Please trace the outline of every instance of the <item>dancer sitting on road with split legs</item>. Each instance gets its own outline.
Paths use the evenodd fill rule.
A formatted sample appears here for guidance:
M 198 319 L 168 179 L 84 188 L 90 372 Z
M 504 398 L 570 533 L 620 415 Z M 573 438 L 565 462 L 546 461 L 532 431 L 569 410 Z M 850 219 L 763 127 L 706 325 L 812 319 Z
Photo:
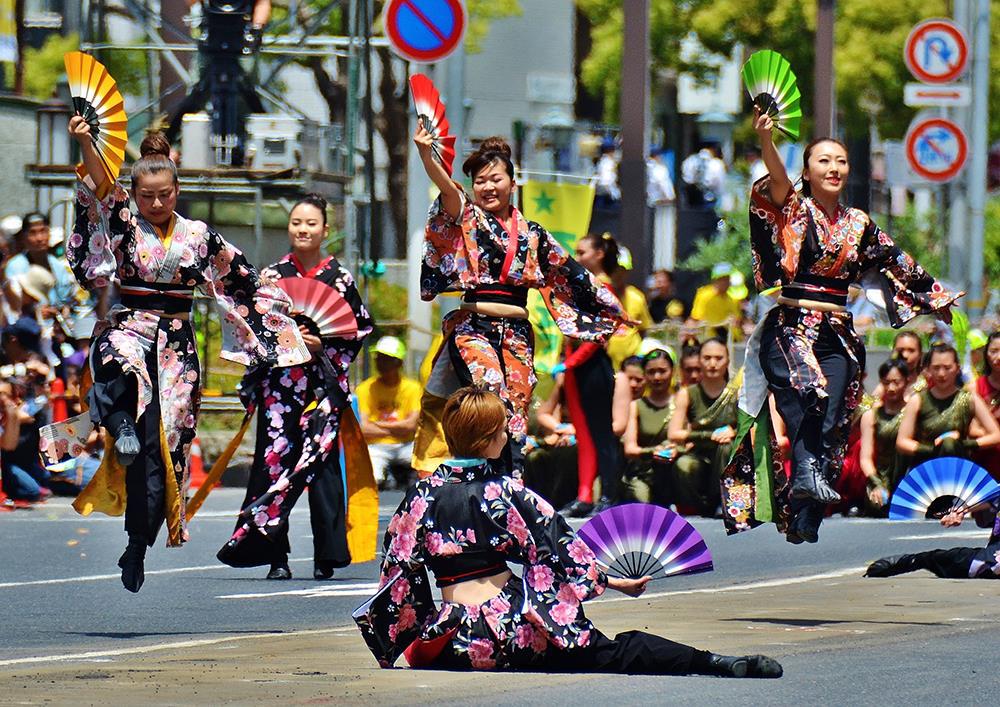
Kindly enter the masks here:
M 594 555 L 552 506 L 513 477 L 496 473 L 488 460 L 499 456 L 507 444 L 507 407 L 491 392 L 469 387 L 458 390 L 447 402 L 443 416 L 444 430 L 453 458 L 410 488 L 389 524 L 385 539 L 380 586 L 392 583 L 381 645 L 406 647 L 411 666 L 464 670 L 529 670 L 647 674 L 700 674 L 736 677 L 780 677 L 783 669 L 774 659 L 759 655 L 735 657 L 712 654 L 641 631 L 627 631 L 610 640 L 585 617 L 581 603 L 611 588 L 631 596 L 641 596 L 651 578 L 627 579 L 609 577 L 596 565 Z M 428 567 L 435 577 L 443 598 L 440 610 L 418 598 L 417 588 L 426 588 Z M 511 573 L 509 561 L 523 566 L 522 576 Z
M 919 314 L 934 314 L 950 322 L 950 308 L 957 299 L 909 257 L 863 211 L 840 204 L 850 169 L 846 147 L 832 137 L 815 140 L 804 149 L 801 193 L 795 190 L 772 140 L 773 121 L 755 108 L 755 126 L 769 174 L 753 185 L 750 202 L 752 264 L 758 290 L 781 287 L 777 303 L 759 323 L 748 342 L 744 382 L 740 394 L 741 424 L 734 444 L 736 451 L 723 479 L 724 516 L 728 532 L 735 533 L 772 520 L 792 543 L 816 542 L 826 505 L 841 500 L 833 485 L 842 468 L 852 417 L 861 399 L 865 352 L 846 306 L 849 285 L 864 281 L 869 299 L 884 304 L 890 322 L 895 328 Z M 791 444 L 791 478 L 770 463 L 779 450 L 755 454 L 751 429 L 768 430 L 767 390 L 771 390 Z
M 290 301 L 279 288 L 262 280 L 241 252 L 202 222 L 189 220 L 174 212 L 179 190 L 176 166 L 169 156 L 170 146 L 160 133 L 149 134 L 140 145 L 141 158 L 132 166 L 132 191 L 138 213 L 131 208 L 127 191 L 107 179 L 84 118 L 73 116 L 68 131 L 79 143 L 87 175 L 77 184 L 75 229 L 67 242 L 67 258 L 78 281 L 102 300 L 108 286 L 117 286 L 121 299 L 93 332 L 88 366 L 94 377 L 89 394 L 90 420 L 84 415 L 46 428 L 41 449 L 50 462 L 84 447 L 94 422 L 108 430 L 108 442 L 102 465 L 73 506 L 85 515 L 95 510 L 116 516 L 124 511 L 128 545 L 119 562 L 124 587 L 136 593 L 144 581 L 144 554 L 166 519 L 169 546 L 179 546 L 187 540 L 187 498 L 190 448 L 194 438 L 200 399 L 200 370 L 190 316 L 195 288 L 214 298 L 222 313 L 222 358 L 251 367 L 287 366 L 305 362 L 310 355 L 289 312 Z

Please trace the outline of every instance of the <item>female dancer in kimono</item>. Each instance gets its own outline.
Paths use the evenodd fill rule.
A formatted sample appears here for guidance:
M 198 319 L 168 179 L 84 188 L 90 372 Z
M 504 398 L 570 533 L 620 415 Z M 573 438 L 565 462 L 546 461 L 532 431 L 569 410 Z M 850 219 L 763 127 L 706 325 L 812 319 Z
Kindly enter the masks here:
M 458 390 L 447 402 L 443 416 L 444 433 L 454 458 L 446 461 L 429 477 L 412 486 L 390 522 L 385 538 L 380 587 L 391 583 L 381 619 L 369 625 L 390 649 L 386 665 L 404 651 L 411 666 L 466 670 L 529 670 L 647 674 L 700 674 L 739 677 L 778 678 L 783 672 L 779 663 L 765 656 L 720 656 L 640 631 L 627 631 L 610 640 L 585 617 L 581 602 L 600 595 L 609 587 L 634 597 L 642 594 L 651 578 L 630 579 L 608 577 L 596 564 L 594 555 L 550 504 L 510 476 L 496 473 L 487 461 L 500 455 L 507 442 L 506 406 L 492 393 L 471 387 Z M 439 611 L 429 600 L 427 568 L 433 572 L 444 599 Z M 509 561 L 523 566 L 523 578 L 510 572 Z
M 448 455 L 439 420 L 447 396 L 461 385 L 482 384 L 496 392 L 507 406 L 512 441 L 501 458 L 507 469 L 519 474 L 522 467 L 528 408 L 536 379 L 533 364 L 533 336 L 526 306 L 528 289 L 541 289 L 559 329 L 569 338 L 602 343 L 623 323 L 624 315 L 615 295 L 575 261 L 539 224 L 527 221 L 511 202 L 516 186 L 510 146 L 500 137 L 488 138 L 463 165 L 463 172 L 474 181 L 471 199 L 432 156 L 430 135 L 420 126 L 413 137 L 426 172 L 441 193 L 431 209 L 426 230 L 421 276 L 421 297 L 427 301 L 444 292 L 463 292 L 462 307 L 446 316 L 442 325 L 444 340 L 425 388 L 414 446 L 413 467 L 426 476 Z
M 190 316 L 195 288 L 213 296 L 222 310 L 222 358 L 249 366 L 298 364 L 310 356 L 292 319 L 287 316 L 289 301 L 278 288 L 264 283 L 242 253 L 203 223 L 186 219 L 173 211 L 179 191 L 176 167 L 169 157 L 169 145 L 160 133 L 147 136 L 140 147 L 142 157 L 132 167 L 132 192 L 139 213 L 132 211 L 124 188 L 106 179 L 86 122 L 77 115 L 70 120 L 69 131 L 80 145 L 85 172 L 77 188 L 75 230 L 68 240 L 66 255 L 79 283 L 97 294 L 116 284 L 122 298 L 91 338 L 90 367 L 94 382 L 88 397 L 91 420 L 107 429 L 109 441 L 101 468 L 73 504 L 84 515 L 96 510 L 119 516 L 124 509 L 128 545 L 119 562 L 124 587 L 136 593 L 144 581 L 144 555 L 166 519 L 168 531 L 167 546 L 180 546 L 187 538 L 187 491 L 189 454 L 200 403 L 200 373 Z M 49 428 L 42 450 L 51 460 L 82 445 L 92 427 L 78 417 Z
M 294 204 L 287 223 L 291 252 L 261 272 L 262 276 L 274 280 L 289 278 L 313 278 L 336 289 L 350 305 L 358 324 L 357 334 L 347 338 L 320 338 L 310 320 L 296 317 L 302 337 L 314 358 L 301 366 L 267 370 L 262 379 L 249 373 L 241 388 L 259 410 L 255 455 L 242 508 L 246 509 L 238 521 L 233 535 L 217 556 L 223 563 L 236 567 L 271 565 L 267 579 L 291 579 L 287 516 L 307 484 L 314 549 L 314 579 L 329 579 L 336 568 L 347 566 L 352 560 L 347 537 L 345 503 L 337 443 L 341 419 L 350 410 L 348 369 L 374 325 L 349 272 L 322 249 L 327 233 L 326 200 L 311 194 Z M 282 478 L 289 479 L 287 487 L 279 488 Z
M 864 212 L 839 203 L 849 170 L 847 151 L 841 143 L 828 137 L 812 141 L 804 151 L 801 194 L 794 189 L 772 140 L 772 120 L 757 110 L 754 125 L 770 175 L 753 184 L 750 206 L 752 264 L 758 289 L 782 287 L 777 303 L 761 321 L 748 344 L 745 375 L 739 405 L 744 416 L 735 443 L 737 450 L 723 477 L 726 530 L 734 533 L 773 519 L 790 542 L 816 542 L 825 505 L 840 500 L 832 485 L 842 466 L 850 423 L 861 396 L 865 352 L 846 309 L 847 287 L 864 279 L 870 298 L 881 295 L 894 328 L 918 314 L 935 314 L 948 321 L 956 295 L 948 292 L 897 246 Z M 765 401 L 770 388 L 791 442 L 791 480 L 780 466 L 771 467 L 765 434 L 759 434 L 758 470 L 749 428 L 769 417 Z

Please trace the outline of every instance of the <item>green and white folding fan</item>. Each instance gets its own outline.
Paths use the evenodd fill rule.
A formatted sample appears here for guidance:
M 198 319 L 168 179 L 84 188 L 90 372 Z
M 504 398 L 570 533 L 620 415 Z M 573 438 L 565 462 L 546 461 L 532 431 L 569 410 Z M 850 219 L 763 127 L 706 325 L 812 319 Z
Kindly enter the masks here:
M 793 140 L 798 140 L 802 113 L 800 104 L 801 95 L 797 85 L 797 80 L 787 60 L 778 53 L 771 50 L 762 50 L 751 55 L 743 66 L 742 73 L 745 85 L 753 102 L 762 112 L 770 115 L 776 128 Z

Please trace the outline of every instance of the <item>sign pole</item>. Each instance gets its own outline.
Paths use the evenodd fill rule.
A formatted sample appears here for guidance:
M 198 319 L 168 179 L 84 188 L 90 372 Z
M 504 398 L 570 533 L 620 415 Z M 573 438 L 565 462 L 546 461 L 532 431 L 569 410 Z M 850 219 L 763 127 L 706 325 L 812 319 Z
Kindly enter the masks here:
M 949 184 L 949 221 L 948 244 L 948 279 L 951 284 L 964 290 L 968 289 L 966 266 L 964 252 L 968 221 L 967 175 L 963 172 Z M 969 0 L 954 0 L 954 19 L 957 26 L 965 32 L 969 31 Z M 968 109 L 963 107 L 954 107 L 951 117 L 963 130 L 968 130 Z
M 983 285 L 984 212 L 986 199 L 988 138 L 987 131 L 989 90 L 990 26 L 990 0 L 977 0 L 974 13 L 973 87 L 972 126 L 972 161 L 968 176 L 969 182 L 969 280 L 968 303 L 970 318 L 977 319 L 981 316 L 984 304 Z
M 629 40 L 625 43 L 622 70 L 621 100 L 622 156 L 619 167 L 619 182 L 622 193 L 618 240 L 632 251 L 633 262 L 638 266 L 629 274 L 633 283 L 641 287 L 646 276 L 650 274 L 651 253 L 648 234 L 648 209 L 646 201 L 646 123 L 649 100 L 649 0 L 629 0 L 624 7 L 624 31 Z

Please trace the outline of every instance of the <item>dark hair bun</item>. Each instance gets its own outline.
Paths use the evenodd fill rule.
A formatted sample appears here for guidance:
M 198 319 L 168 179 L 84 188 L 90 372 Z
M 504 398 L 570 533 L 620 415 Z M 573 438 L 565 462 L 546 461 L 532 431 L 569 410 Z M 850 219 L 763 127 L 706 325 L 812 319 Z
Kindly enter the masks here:
M 140 153 L 141 157 L 145 157 L 155 155 L 161 155 L 169 160 L 170 154 L 170 145 L 163 133 L 156 131 L 148 134 L 142 141 L 140 147 Z
M 483 140 L 479 147 L 478 151 L 480 154 L 497 153 L 504 155 L 509 160 L 512 156 L 512 149 L 505 139 L 499 136 L 492 136 Z

